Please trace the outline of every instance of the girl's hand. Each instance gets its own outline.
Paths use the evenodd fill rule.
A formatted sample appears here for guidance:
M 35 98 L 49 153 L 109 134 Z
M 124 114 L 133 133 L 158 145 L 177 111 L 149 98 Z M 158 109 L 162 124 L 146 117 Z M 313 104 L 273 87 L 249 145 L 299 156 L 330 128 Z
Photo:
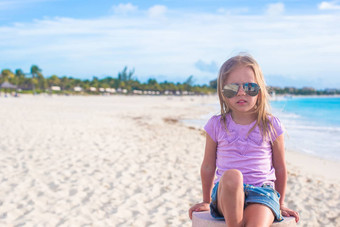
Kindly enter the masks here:
M 195 212 L 207 211 L 210 210 L 210 203 L 204 202 L 200 202 L 202 203 L 199 203 L 193 206 L 189 209 L 189 216 L 191 220 L 192 218 L 192 213 Z
M 283 205 L 281 205 L 280 208 L 281 212 L 283 216 L 288 217 L 292 216 L 295 217 L 295 221 L 298 222 L 299 220 L 299 216 L 298 212 L 292 210 L 288 208 Z

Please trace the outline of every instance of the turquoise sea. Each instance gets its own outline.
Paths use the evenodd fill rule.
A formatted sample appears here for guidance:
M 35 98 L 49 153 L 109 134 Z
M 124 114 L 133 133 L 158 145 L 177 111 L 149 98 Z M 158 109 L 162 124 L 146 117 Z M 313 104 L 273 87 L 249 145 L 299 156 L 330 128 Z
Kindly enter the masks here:
M 323 158 L 340 160 L 340 97 L 304 97 L 288 96 L 286 97 L 278 97 L 270 102 L 272 111 L 273 114 L 280 119 L 284 126 L 286 131 L 285 143 L 287 149 L 310 154 Z M 203 128 L 208 119 L 214 114 L 219 114 L 219 105 L 217 100 L 214 112 L 208 115 L 202 116 L 202 120 L 190 120 L 184 121 L 188 124 L 194 125 L 197 127 Z
M 272 101 L 271 100 L 272 111 L 274 115 L 280 118 L 286 129 L 286 148 L 307 153 L 324 158 L 340 160 L 340 97 L 294 97 L 280 97 Z

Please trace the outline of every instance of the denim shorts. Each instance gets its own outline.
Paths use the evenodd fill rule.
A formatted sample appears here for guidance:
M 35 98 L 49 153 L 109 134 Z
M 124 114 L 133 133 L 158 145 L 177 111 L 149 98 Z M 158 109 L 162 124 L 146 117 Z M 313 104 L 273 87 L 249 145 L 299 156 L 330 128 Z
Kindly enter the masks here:
M 274 190 L 272 186 L 268 185 L 264 185 L 261 187 L 256 187 L 252 185 L 246 184 L 244 184 L 244 191 L 245 195 L 244 208 L 250 203 L 253 203 L 262 204 L 270 208 L 272 211 L 275 217 L 275 221 L 282 221 L 283 219 L 282 215 L 281 214 L 279 202 L 280 194 L 276 191 Z M 210 212 L 213 217 L 217 219 L 224 219 L 223 215 L 222 215 L 218 212 L 217 203 L 217 195 L 219 182 L 217 182 L 214 187 L 212 191 L 211 198 L 212 200 L 210 204 Z

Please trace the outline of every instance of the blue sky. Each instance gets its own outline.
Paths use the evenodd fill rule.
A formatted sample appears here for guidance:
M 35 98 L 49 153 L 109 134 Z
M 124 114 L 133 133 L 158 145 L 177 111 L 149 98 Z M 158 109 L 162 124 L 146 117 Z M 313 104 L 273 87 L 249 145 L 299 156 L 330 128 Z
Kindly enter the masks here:
M 256 58 L 262 68 L 268 84 L 274 86 L 312 86 L 316 88 L 340 88 L 340 0 L 331 1 L 297 0 L 278 1 L 250 0 L 229 1 L 215 0 L 180 1 L 176 0 L 148 1 L 120 1 L 98 0 L 94 1 L 66 0 L 0 0 L 0 70 L 7 68 L 14 70 L 19 68 L 28 73 L 32 64 L 38 65 L 43 71 L 45 78 L 55 74 L 59 76 L 70 76 L 83 79 L 110 76 L 115 77 L 126 65 L 130 69 L 135 68 L 135 77 L 143 82 L 150 78 L 155 78 L 159 81 L 183 82 L 192 74 L 197 84 L 204 84 L 217 77 L 218 68 L 230 57 L 241 52 L 248 52 Z

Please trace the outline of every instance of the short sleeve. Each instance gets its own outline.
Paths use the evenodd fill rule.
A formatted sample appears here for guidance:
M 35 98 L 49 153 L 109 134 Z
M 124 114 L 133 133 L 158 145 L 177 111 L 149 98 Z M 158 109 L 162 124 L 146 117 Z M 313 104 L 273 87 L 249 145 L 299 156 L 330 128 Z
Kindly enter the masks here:
M 284 128 L 280 120 L 276 117 L 272 116 L 270 120 L 271 120 L 272 125 L 275 131 L 275 133 L 272 132 L 271 135 L 272 141 L 275 141 L 277 137 L 278 137 L 283 134 L 284 130 Z
M 217 124 L 219 120 L 220 117 L 218 116 L 214 116 L 210 118 L 204 127 L 204 129 L 207 133 L 213 140 L 216 144 L 217 140 L 217 133 L 218 129 L 217 128 Z

